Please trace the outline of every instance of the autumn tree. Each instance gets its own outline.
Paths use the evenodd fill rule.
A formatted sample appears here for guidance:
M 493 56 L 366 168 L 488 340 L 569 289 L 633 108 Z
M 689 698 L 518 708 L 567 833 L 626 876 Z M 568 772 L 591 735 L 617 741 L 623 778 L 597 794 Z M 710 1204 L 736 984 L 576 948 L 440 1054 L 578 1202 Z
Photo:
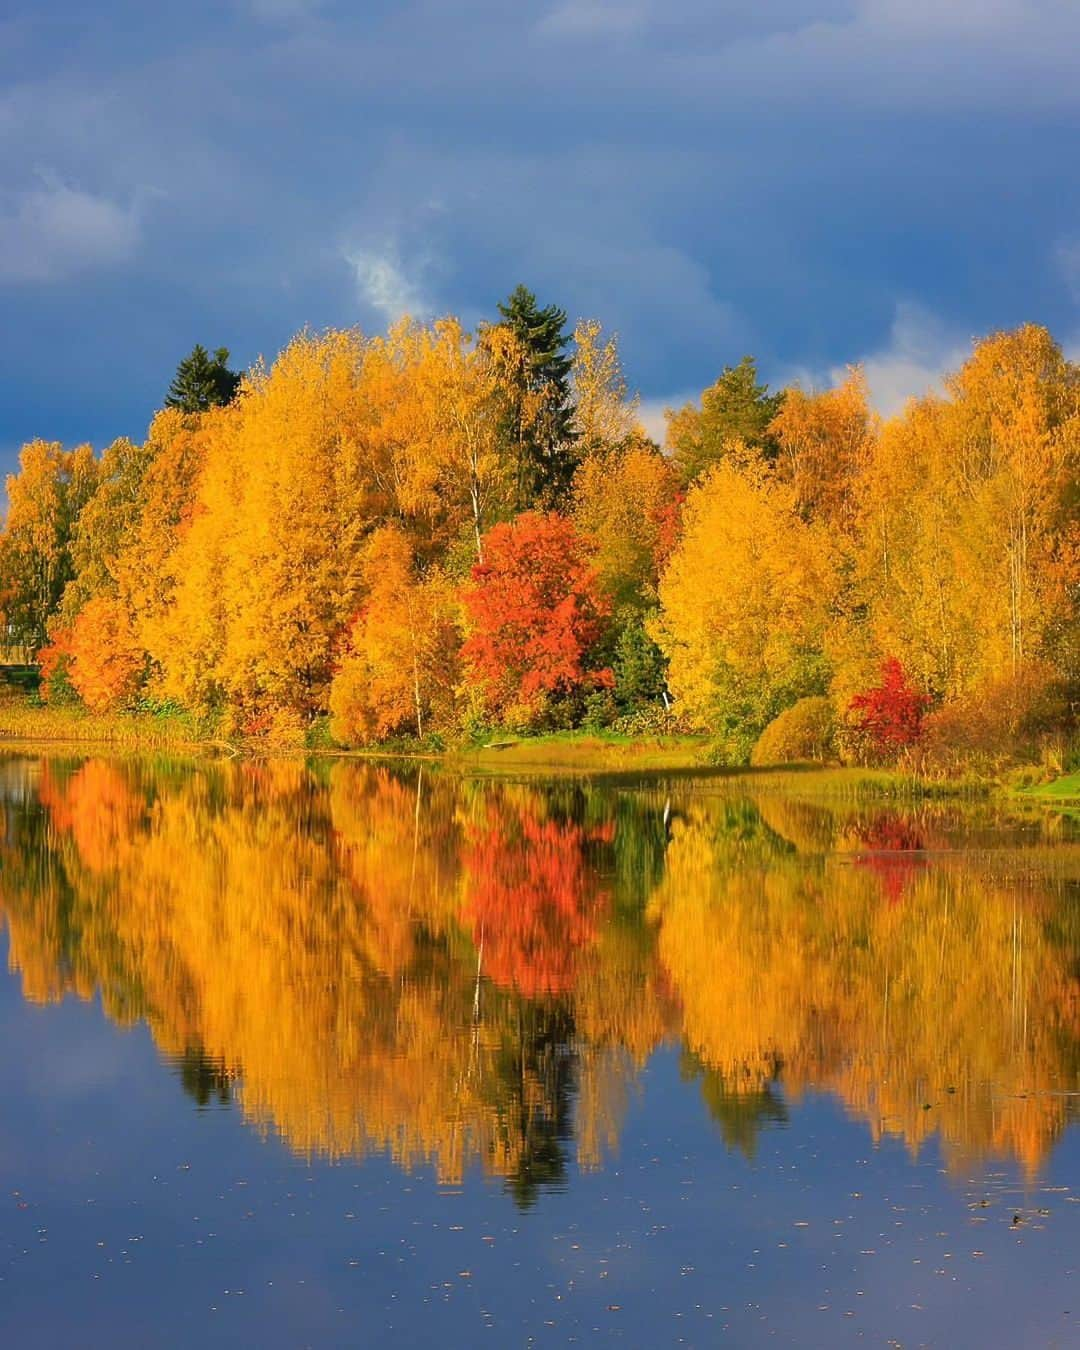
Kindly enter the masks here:
M 803 696 L 823 692 L 828 673 L 824 643 L 837 582 L 829 539 L 822 528 L 801 518 L 792 486 L 780 481 L 751 454 L 742 453 L 740 464 L 733 455 L 711 470 L 686 496 L 683 533 L 660 584 L 661 613 L 652 630 L 669 663 L 668 684 L 683 713 L 714 733 L 725 754 L 737 761 L 744 761 L 761 730 L 785 706 Z
M 114 598 L 100 594 L 88 601 L 73 623 L 68 641 L 68 673 L 72 685 L 87 708 L 94 712 L 103 712 L 122 706 L 134 697 L 145 670 L 146 657 L 132 625 L 126 608 Z
M 856 510 L 853 492 L 857 477 L 866 466 L 872 452 L 876 427 L 869 405 L 865 378 L 861 370 L 855 367 L 836 388 L 809 394 L 796 387 L 788 389 L 768 428 L 777 452 L 776 465 L 778 474 L 793 487 L 797 508 L 804 517 L 823 521 L 838 532 L 849 526 Z
M 366 594 L 363 606 L 347 635 L 346 648 L 333 678 L 329 698 L 334 738 L 345 744 L 363 743 L 405 730 L 414 730 L 418 737 L 447 717 L 453 705 L 460 640 L 453 589 L 438 570 L 418 578 L 411 546 L 400 527 L 386 525 L 373 534 L 367 546 L 362 563 Z
M 95 488 L 73 526 L 70 550 L 73 574 L 63 593 L 61 611 L 63 622 L 71 623 L 86 603 L 93 597 L 116 594 L 116 564 L 138 525 L 142 507 L 142 479 L 153 453 L 152 447 L 137 445 L 122 437 L 106 448 L 100 460 Z
M 895 654 L 920 685 L 945 701 L 970 695 L 1009 680 L 1033 690 L 1056 678 L 1068 686 L 1080 676 L 1076 661 L 1078 556 L 1075 508 L 1080 456 L 1080 373 L 1042 328 L 1029 326 L 982 341 L 962 370 L 947 380 L 945 395 L 922 398 L 885 426 L 859 481 L 859 560 L 866 651 Z
M 894 756 L 904 749 L 917 743 L 922 733 L 923 718 L 931 699 L 910 684 L 899 659 L 890 656 L 882 665 L 880 684 L 854 695 L 848 707 L 850 724 L 856 735 L 878 757 Z
M 596 320 L 580 320 L 573 333 L 574 349 L 570 374 L 579 454 L 583 459 L 612 447 L 621 446 L 632 436 L 642 437 L 639 421 L 640 397 L 631 394 L 623 371 L 616 336 L 604 336 L 602 325 Z
M 461 651 L 467 667 L 479 684 L 488 708 L 501 714 L 536 716 L 546 700 L 612 684 L 611 671 L 593 666 L 593 648 L 602 633 L 609 606 L 587 557 L 586 545 L 571 522 L 556 514 L 525 513 L 512 523 L 494 526 L 484 540 L 484 561 L 475 566 L 463 597 L 471 631 Z
M 589 541 L 600 582 L 615 606 L 647 607 L 655 601 L 660 563 L 664 555 L 670 508 L 677 495 L 677 478 L 668 459 L 647 442 L 632 439 L 626 443 L 586 455 L 575 476 L 573 490 L 573 518 L 582 535 Z
M 73 574 L 72 540 L 81 511 L 95 490 L 99 466 L 88 444 L 66 452 L 60 444 L 37 440 L 28 444 L 20 451 L 18 472 L 6 478 L 8 506 L 0 552 L 0 590 L 9 635 L 36 648 L 45 642 L 49 622 L 57 611 L 63 591 Z

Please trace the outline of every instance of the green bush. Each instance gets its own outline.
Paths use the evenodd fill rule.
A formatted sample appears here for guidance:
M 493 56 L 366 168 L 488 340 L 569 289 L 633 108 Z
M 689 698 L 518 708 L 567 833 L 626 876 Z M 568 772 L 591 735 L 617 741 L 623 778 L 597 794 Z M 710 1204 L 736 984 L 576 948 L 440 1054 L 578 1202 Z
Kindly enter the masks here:
M 751 765 L 762 766 L 806 762 L 827 762 L 836 758 L 836 717 L 831 701 L 823 696 L 803 698 L 779 714 L 763 731 L 750 755 Z

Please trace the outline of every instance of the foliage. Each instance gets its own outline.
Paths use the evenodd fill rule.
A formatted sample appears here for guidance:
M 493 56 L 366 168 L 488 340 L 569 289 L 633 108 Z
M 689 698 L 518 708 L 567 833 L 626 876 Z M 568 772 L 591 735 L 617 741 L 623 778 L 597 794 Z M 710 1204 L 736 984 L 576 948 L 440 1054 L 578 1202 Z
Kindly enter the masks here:
M 48 644 L 38 652 L 38 662 L 40 677 L 40 693 L 43 701 L 50 704 L 61 704 L 77 702 L 78 695 L 71 679 L 71 630 L 57 627 L 54 631 Z
M 650 629 L 669 664 L 668 683 L 682 713 L 716 735 L 725 762 L 744 762 L 761 731 L 783 707 L 799 697 L 821 692 L 827 671 L 822 653 L 837 579 L 828 537 L 820 527 L 799 517 L 793 490 L 755 460 L 738 462 L 729 458 L 709 471 L 686 497 L 683 533 L 660 584 L 661 613 Z
M 335 673 L 330 692 L 331 732 L 342 745 L 363 744 L 411 729 L 421 739 L 432 718 L 446 722 L 453 707 L 459 642 L 453 591 L 438 571 L 418 579 L 409 541 L 399 527 L 385 526 L 372 536 L 362 561 L 367 598 L 348 635 L 346 649 Z
M 73 573 L 72 542 L 81 511 L 94 494 L 98 477 L 98 465 L 88 444 L 67 452 L 58 444 L 36 440 L 24 446 L 19 455 L 19 473 L 6 477 L 7 511 L 0 548 L 0 594 L 8 638 L 36 648 L 44 644 L 50 619 L 56 614 L 62 593 Z
M 222 406 L 231 402 L 239 390 L 242 377 L 228 368 L 229 348 L 219 347 L 211 356 L 201 344 L 196 344 L 191 353 L 180 361 L 164 401 L 165 407 L 188 413 L 203 413 L 215 406 Z
M 895 657 L 889 657 L 882 663 L 880 684 L 856 694 L 848 706 L 848 718 L 856 736 L 875 757 L 888 758 L 917 743 L 922 736 L 924 715 L 931 702 L 929 697 L 911 685 L 900 661 Z
M 509 403 L 507 435 L 516 460 L 517 509 L 536 501 L 556 506 L 568 490 L 575 465 L 573 417 L 574 411 L 570 401 L 570 374 L 574 359 L 564 351 L 571 341 L 565 331 L 566 311 L 554 305 L 539 308 L 535 294 L 520 284 L 498 308 L 504 324 L 519 346 L 524 358 L 515 369 L 508 389 Z
M 681 481 L 690 484 L 724 458 L 733 443 L 751 447 L 767 459 L 775 457 L 777 446 L 770 426 L 785 402 L 784 390 L 770 395 L 767 385 L 758 382 L 756 363 L 751 356 L 745 356 L 735 367 L 726 366 L 716 382 L 702 393 L 700 409 L 692 404 L 667 412 L 667 437 Z
M 544 695 L 567 694 L 612 684 L 611 670 L 593 667 L 590 658 L 609 611 L 593 568 L 588 564 L 583 540 L 570 522 L 556 514 L 525 513 L 512 523 L 495 526 L 484 539 L 484 560 L 472 569 L 472 584 L 463 595 L 471 629 L 461 654 L 472 676 L 481 684 L 489 707 L 505 712 L 517 708 L 528 714 L 542 709 Z
M 663 654 L 647 629 L 647 620 L 631 610 L 628 616 L 624 614 L 617 616 L 622 619 L 615 644 L 613 665 L 615 696 L 619 709 L 625 712 L 642 705 L 655 705 L 662 701 L 666 692 L 666 665 Z
M 69 641 L 69 678 L 81 700 L 90 711 L 100 713 L 124 706 L 133 699 L 145 671 L 146 657 L 132 626 L 128 612 L 119 602 L 106 596 L 98 596 L 88 601 L 73 623 Z
M 451 739 L 490 721 L 521 730 L 601 724 L 616 713 L 674 700 L 673 716 L 707 734 L 723 763 L 744 763 L 768 724 L 801 699 L 828 696 L 840 710 L 875 686 L 882 660 L 895 655 L 912 686 L 935 700 L 922 742 L 893 750 L 936 773 L 1052 756 L 1070 737 L 1080 692 L 1080 369 L 1034 324 L 984 339 L 942 389 L 882 423 L 869 410 L 864 376 L 856 369 L 831 389 L 769 392 L 747 357 L 669 422 L 670 459 L 643 435 L 615 342 L 594 320 L 578 323 L 571 350 L 563 312 L 520 289 L 475 336 L 450 317 L 427 325 L 403 320 L 378 337 L 352 331 L 304 332 L 245 379 L 243 396 L 193 412 L 170 406 L 155 416 L 142 445 L 121 438 L 101 453 L 36 440 L 23 448 L 0 541 L 0 604 L 7 648 L 45 649 L 46 697 L 61 699 L 77 672 L 69 646 L 81 621 L 83 682 L 100 703 L 140 696 L 212 719 L 223 732 L 305 740 L 330 717 L 348 744 L 412 736 Z
M 677 481 L 668 459 L 649 444 L 632 439 L 621 446 L 593 452 L 584 458 L 575 476 L 573 488 L 573 518 L 581 533 L 589 540 L 601 584 L 615 606 L 641 608 L 655 599 L 660 567 L 669 546 L 670 509 L 677 497 Z
M 831 700 L 821 695 L 801 699 L 778 715 L 763 731 L 752 751 L 750 761 L 755 767 L 804 762 L 828 762 L 836 757 L 836 716 Z

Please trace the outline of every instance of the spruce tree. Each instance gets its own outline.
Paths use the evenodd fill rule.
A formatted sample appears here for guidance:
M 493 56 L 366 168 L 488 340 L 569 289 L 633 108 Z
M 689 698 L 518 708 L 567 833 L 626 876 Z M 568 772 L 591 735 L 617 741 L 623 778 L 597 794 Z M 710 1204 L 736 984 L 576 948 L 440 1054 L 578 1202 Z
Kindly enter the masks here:
M 517 463 L 517 505 L 520 510 L 534 504 L 555 505 L 565 496 L 576 467 L 574 413 L 570 395 L 571 357 L 564 352 L 571 339 L 565 330 L 567 312 L 553 304 L 540 309 L 534 294 L 521 284 L 498 308 L 504 322 L 521 344 L 527 356 L 518 386 L 511 393 L 507 432 Z
M 784 399 L 784 392 L 770 393 L 767 384 L 759 382 L 755 359 L 745 355 L 736 366 L 725 366 L 717 381 L 702 393 L 700 410 L 691 405 L 673 416 L 669 434 L 674 459 L 684 481 L 690 483 L 724 456 L 729 443 L 738 440 L 759 451 L 765 459 L 774 459 L 779 448 L 768 430 Z
M 165 400 L 165 406 L 187 412 L 201 413 L 213 406 L 222 406 L 232 401 L 238 390 L 241 376 L 228 368 L 229 348 L 218 348 L 211 356 L 201 344 L 196 344 L 189 356 L 180 361 Z

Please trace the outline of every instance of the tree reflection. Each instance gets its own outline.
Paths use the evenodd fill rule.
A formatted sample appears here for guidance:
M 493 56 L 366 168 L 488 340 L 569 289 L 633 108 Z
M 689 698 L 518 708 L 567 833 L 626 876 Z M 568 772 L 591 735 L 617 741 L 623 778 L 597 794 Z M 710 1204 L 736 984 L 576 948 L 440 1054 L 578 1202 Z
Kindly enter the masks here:
M 145 1021 L 197 1104 L 234 1102 L 257 1128 L 276 1131 L 298 1154 L 358 1157 L 374 1149 L 454 1183 L 477 1164 L 500 1178 L 522 1207 L 568 1180 L 571 1162 L 597 1168 L 615 1148 L 640 1069 L 659 1045 L 673 1043 L 727 1146 L 752 1157 L 762 1130 L 780 1125 L 806 1089 L 830 1090 L 878 1136 L 895 1133 L 914 1150 L 934 1135 L 957 1170 L 996 1156 L 1016 1157 L 1033 1174 L 1075 1111 L 1080 1023 L 1078 862 L 1060 823 L 1013 831 L 998 809 L 828 807 L 771 793 L 753 800 L 730 787 L 612 791 L 581 786 L 462 781 L 447 773 L 342 762 L 311 769 L 291 760 L 186 767 L 92 759 L 9 761 L 2 765 L 1 900 L 27 999 L 97 996 L 116 1022 Z

